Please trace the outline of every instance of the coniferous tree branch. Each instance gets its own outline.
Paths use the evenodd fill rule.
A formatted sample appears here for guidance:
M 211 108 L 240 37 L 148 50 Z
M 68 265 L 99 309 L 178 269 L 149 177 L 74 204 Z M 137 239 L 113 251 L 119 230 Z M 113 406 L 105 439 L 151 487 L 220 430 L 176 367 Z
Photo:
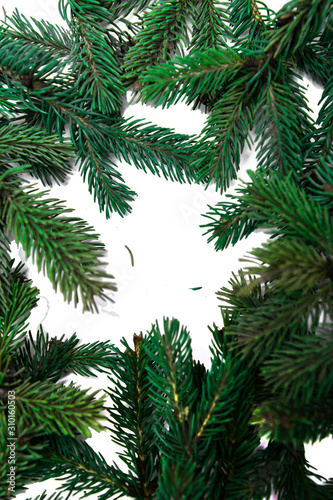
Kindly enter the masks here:
M 123 452 L 118 455 L 128 468 L 131 474 L 124 474 L 117 465 L 118 476 L 123 478 L 123 483 L 129 485 L 123 490 L 125 494 L 129 489 L 142 498 L 151 498 L 156 489 L 157 483 L 154 474 L 159 462 L 159 450 L 156 443 L 156 437 L 154 431 L 156 412 L 155 405 L 149 398 L 149 392 L 151 385 L 147 371 L 148 360 L 143 347 L 143 336 L 134 334 L 134 350 L 130 347 L 123 338 L 122 343 L 126 349 L 123 353 L 116 347 L 115 352 L 116 356 L 112 363 L 112 376 L 110 380 L 112 384 L 109 394 L 114 404 L 109 410 L 111 429 L 113 441 L 122 447 Z
M 248 134 L 253 122 L 253 106 L 249 94 L 248 87 L 249 75 L 242 75 L 238 79 L 227 84 L 222 97 L 213 108 L 212 112 L 209 116 L 205 127 L 202 132 L 203 138 L 197 149 L 198 158 L 196 165 L 198 172 L 197 180 L 202 181 L 208 179 L 208 183 L 214 181 L 216 185 L 216 189 L 221 191 L 230 185 L 230 181 L 237 178 L 237 172 L 240 167 L 240 162 L 241 154 L 246 143 L 250 141 Z
M 38 290 L 32 286 L 31 281 L 26 279 L 22 272 L 22 265 L 18 265 L 16 268 L 12 269 L 13 260 L 8 260 L 8 255 L 4 254 L 7 261 L 7 266 L 2 269 L 1 282 L 1 298 L 0 323 L 0 369 L 4 371 L 8 368 L 8 364 L 12 355 L 18 347 L 23 342 L 23 338 L 26 332 L 27 323 L 31 310 L 36 306 Z M 8 242 L 3 232 L 1 242 Z
M 193 102 L 193 108 L 197 107 L 200 97 L 209 97 L 213 86 L 217 88 L 222 88 L 231 76 L 236 76 L 238 72 L 242 69 L 243 62 L 240 56 L 237 52 L 230 48 L 219 50 L 211 48 L 202 53 L 196 52 L 184 57 L 178 57 L 171 63 L 165 63 L 148 69 L 140 78 L 144 83 L 147 82 L 142 91 L 143 99 L 146 101 L 154 99 L 155 105 L 169 106 L 183 99 L 189 104 Z M 212 94 L 211 99 L 216 96 Z
M 227 36 L 231 38 L 231 32 L 228 27 L 228 20 L 226 7 L 218 1 L 214 0 L 200 0 L 195 7 L 195 12 L 193 15 L 192 37 L 189 46 L 191 52 L 195 52 L 208 49 L 210 48 L 219 49 L 227 46 Z
M 283 344 L 263 366 L 263 374 L 267 383 L 271 384 L 273 390 L 280 390 L 281 394 L 280 398 L 285 401 L 299 397 L 299 399 L 305 402 L 315 399 L 318 402 L 324 398 L 329 398 L 332 390 L 333 381 L 330 375 L 333 344 L 331 337 L 331 329 L 327 326 L 319 329 L 317 335 L 311 334 L 303 338 L 296 338 Z M 308 373 L 305 380 L 304 373 Z
M 80 441 L 70 436 L 60 436 L 53 434 L 46 439 L 49 449 L 42 454 L 41 459 L 33 465 L 28 472 L 29 476 L 37 478 L 41 481 L 47 479 L 60 477 L 65 480 L 58 488 L 65 492 L 82 492 L 82 488 L 89 491 L 90 494 L 98 495 L 98 500 L 106 500 L 121 491 L 131 494 L 130 490 L 122 483 L 122 479 L 118 477 L 117 470 L 113 467 L 109 466 L 101 454 L 96 453 L 90 445 L 84 441 Z
M 79 340 L 74 333 L 69 339 L 64 339 L 64 335 L 58 338 L 53 337 L 49 340 L 49 335 L 44 333 L 42 325 L 34 340 L 30 331 L 29 336 L 24 339 L 24 344 L 15 353 L 12 359 L 15 369 L 21 373 L 23 377 L 30 377 L 31 382 L 47 380 L 51 382 L 56 382 L 66 373 L 70 372 L 74 374 L 85 376 L 96 376 L 93 370 L 100 372 L 108 372 L 112 358 L 109 342 L 96 342 L 89 344 L 83 344 L 78 346 Z
M 153 0 L 105 0 L 103 3 L 104 7 L 108 9 L 112 18 L 116 19 L 120 18 L 124 18 L 134 12 L 142 12 L 149 6 L 153 3 Z
M 36 264 L 39 271 L 42 269 L 52 282 L 55 289 L 59 288 L 65 299 L 69 301 L 73 299 L 75 305 L 82 300 L 84 310 L 96 310 L 96 297 L 107 299 L 103 289 L 115 290 L 115 285 L 109 281 L 102 281 L 105 279 L 109 280 L 113 277 L 101 269 L 104 246 L 96 240 L 96 236 L 85 222 L 78 218 L 64 216 L 63 214 L 71 211 L 60 204 L 59 200 L 45 198 L 45 193 L 40 193 L 33 187 L 24 189 L 19 186 L 17 180 L 4 174 L 0 180 L 1 210 L 2 218 L 8 231 L 12 233 L 16 241 L 21 243 L 26 253 L 27 257 L 31 256 Z
M 79 95 L 86 100 L 92 95 L 92 109 L 105 114 L 119 113 L 119 109 L 122 103 L 122 96 L 125 92 L 120 80 L 120 70 L 116 62 L 111 46 L 107 43 L 106 30 L 101 23 L 109 21 L 108 11 L 101 5 L 96 6 L 96 2 L 89 0 L 80 1 L 68 0 L 66 7 L 70 6 L 71 16 L 71 26 L 74 39 L 71 52 L 69 58 L 69 62 L 72 66 L 72 70 L 76 75 L 76 79 Z M 68 19 L 67 14 L 62 12 L 63 19 Z
M 99 390 L 89 394 L 86 390 L 81 389 L 72 383 L 66 387 L 63 383 L 52 384 L 47 381 L 40 381 L 32 382 L 29 380 L 23 382 L 20 386 L 15 388 L 16 411 L 25 419 L 26 423 L 31 429 L 42 426 L 45 433 L 56 433 L 62 435 L 74 436 L 75 432 L 87 436 L 91 436 L 90 428 L 99 431 L 105 429 L 98 420 L 102 420 L 106 418 L 101 411 L 105 401 L 105 397 L 97 399 L 95 397 Z
M 166 2 L 157 2 L 152 5 L 151 9 L 145 12 L 142 22 L 142 29 L 134 40 L 135 44 L 130 48 L 125 58 L 123 69 L 125 73 L 125 85 L 134 85 L 134 91 L 141 90 L 142 86 L 138 78 L 145 69 L 162 61 L 170 59 L 173 53 L 178 55 L 182 55 L 182 43 L 188 43 L 188 30 L 186 22 L 190 17 L 190 10 L 192 2 L 188 0 L 180 2 L 173 0 Z
M 56 135 L 50 135 L 37 128 L 22 124 L 8 123 L 3 123 L 0 129 L 1 134 L 0 139 L 0 154 L 2 162 L 6 165 L 0 169 L 4 172 L 9 167 L 8 163 L 13 162 L 27 166 L 27 170 L 44 183 L 51 185 L 53 180 L 59 184 L 64 181 L 71 169 L 68 164 L 68 158 L 74 156 L 72 147 L 70 141 L 60 142 Z
M 17 40 L 24 44 L 30 45 L 31 43 L 39 45 L 52 52 L 63 57 L 67 57 L 71 49 L 72 41 L 70 31 L 65 29 L 62 27 L 44 20 L 39 21 L 39 20 L 32 18 L 30 20 L 16 9 L 14 9 L 13 14 L 7 18 L 6 28 L 6 32 L 13 40 Z
M 265 50 L 271 52 L 275 58 L 281 55 L 285 57 L 292 55 L 301 47 L 313 41 L 322 28 L 331 7 L 331 2 L 327 0 L 292 0 L 285 5 L 278 13 L 275 22 L 277 29 L 266 32 L 266 37 L 267 45 Z

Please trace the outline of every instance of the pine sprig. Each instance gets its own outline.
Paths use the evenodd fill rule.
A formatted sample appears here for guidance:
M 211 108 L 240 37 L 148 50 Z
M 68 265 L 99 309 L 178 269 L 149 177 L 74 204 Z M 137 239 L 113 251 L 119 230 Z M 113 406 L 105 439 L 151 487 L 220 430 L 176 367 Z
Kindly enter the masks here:
M 15 351 L 22 343 L 26 332 L 28 319 L 32 309 L 36 306 L 38 290 L 32 286 L 31 280 L 27 280 L 23 274 L 20 265 L 15 269 L 11 269 L 12 261 L 8 261 L 9 266 L 5 270 L 6 275 L 2 277 L 2 281 L 7 287 L 2 287 L 2 294 L 3 298 L 1 306 L 0 317 L 0 369 L 4 370 Z
M 139 79 L 145 84 L 142 90 L 142 94 L 145 101 L 154 100 L 155 106 L 160 105 L 164 108 L 176 103 L 180 100 L 185 100 L 187 104 L 194 103 L 195 109 L 199 97 L 208 96 L 215 97 L 215 93 L 212 93 L 212 89 L 222 89 L 225 84 L 231 76 L 235 77 L 244 64 L 242 58 L 233 48 L 228 48 L 221 50 L 213 48 L 208 48 L 203 52 L 195 52 L 187 56 L 175 58 L 172 62 L 167 62 L 147 69 Z
M 70 436 L 58 436 L 54 434 L 48 438 L 49 451 L 43 454 L 40 461 L 36 463 L 30 471 L 40 480 L 58 477 L 65 481 L 58 487 L 61 491 L 68 492 L 82 492 L 82 488 L 89 491 L 90 494 L 98 495 L 98 500 L 106 500 L 120 491 L 117 473 L 113 468 L 109 466 L 101 454 L 96 453 L 90 445 L 84 441 L 80 441 Z
M 195 52 L 205 50 L 210 48 L 219 49 L 227 46 L 227 37 L 232 36 L 228 24 L 228 20 L 226 7 L 221 2 L 214 0 L 203 0 L 197 3 L 193 17 L 192 36 L 190 44 L 189 43 L 190 52 Z
M 32 18 L 30 20 L 16 9 L 13 12 L 12 16 L 7 17 L 6 28 L 6 33 L 13 39 L 27 45 L 34 44 L 38 45 L 62 57 L 67 57 L 70 51 L 72 40 L 70 31 L 62 27 L 44 20 L 39 20 Z
M 96 376 L 95 371 L 108 373 L 112 359 L 111 347 L 108 341 L 104 342 L 97 342 L 79 345 L 79 340 L 74 333 L 69 339 L 65 339 L 63 334 L 60 338 L 53 337 L 50 339 L 48 333 L 45 334 L 41 326 L 34 339 L 31 333 L 24 340 L 24 345 L 17 351 L 13 357 L 13 361 L 16 370 L 21 372 L 23 377 L 30 377 L 31 382 L 47 380 L 51 382 L 57 382 L 64 374 L 70 372 L 77 375 L 86 376 Z
M 120 69 L 116 62 L 112 48 L 107 41 L 106 29 L 102 25 L 102 21 L 109 21 L 108 11 L 101 4 L 96 8 L 96 2 L 89 0 L 78 3 L 74 0 L 68 2 L 72 16 L 71 26 L 74 37 L 74 41 L 69 59 L 72 66 L 72 70 L 76 75 L 76 82 L 79 94 L 85 100 L 92 95 L 92 109 L 105 114 L 118 114 L 122 103 L 122 98 L 125 91 L 120 80 Z M 67 19 L 67 14 L 63 12 L 63 17 Z
M 249 75 L 244 75 L 226 85 L 222 97 L 213 108 L 211 113 L 208 118 L 205 127 L 202 132 L 203 138 L 197 149 L 198 158 L 196 165 L 198 172 L 197 181 L 208 179 L 207 183 L 214 181 L 216 185 L 216 190 L 224 190 L 229 186 L 231 181 L 237 178 L 237 172 L 240 167 L 241 154 L 244 148 L 246 143 L 250 144 L 249 130 L 252 126 L 253 120 L 253 107 L 248 95 L 248 89 L 247 84 L 249 80 Z
M 276 59 L 281 54 L 285 57 L 292 55 L 301 47 L 314 40 L 322 28 L 331 7 L 331 2 L 328 0 L 307 0 L 303 1 L 297 0 L 292 0 L 285 5 L 277 14 L 276 23 L 282 18 L 287 20 L 277 29 L 266 32 L 266 37 L 267 45 L 265 50 L 271 52 Z
M 169 60 L 173 53 L 177 55 L 183 55 L 182 45 L 188 42 L 188 33 L 187 22 L 190 18 L 190 6 L 192 2 L 185 0 L 181 2 L 174 0 L 169 0 L 166 2 L 155 2 L 150 9 L 145 12 L 142 22 L 142 28 L 134 41 L 136 43 L 129 50 L 125 58 L 123 69 L 125 73 L 124 81 L 126 85 L 131 85 L 136 82 L 135 91 L 142 85 L 136 81 L 144 70 L 160 62 Z
M 122 482 L 129 485 L 123 492 L 128 492 L 128 488 L 143 498 L 150 498 L 156 487 L 156 479 L 152 477 L 159 461 L 159 452 L 156 442 L 156 437 L 154 430 L 156 410 L 154 404 L 149 397 L 149 391 L 151 387 L 151 383 L 148 377 L 147 368 L 148 359 L 143 347 L 143 336 L 134 334 L 134 349 L 130 347 L 123 338 L 122 343 L 126 349 L 123 353 L 115 347 L 115 356 L 112 365 L 112 376 L 110 380 L 112 384 L 109 394 L 113 402 L 113 406 L 109 410 L 111 429 L 113 441 L 121 446 L 123 451 L 118 455 L 128 468 L 129 474 L 122 473 L 117 466 L 119 476 L 124 478 Z
M 54 384 L 47 381 L 40 381 L 32 382 L 28 379 L 15 389 L 15 398 L 16 410 L 25 420 L 30 429 L 43 427 L 45 433 L 49 434 L 54 433 L 61 435 L 68 435 L 74 437 L 76 432 L 86 436 L 91 437 L 90 427 L 98 432 L 104 429 L 103 425 L 98 421 L 106 418 L 102 412 L 103 406 L 105 402 L 105 396 L 96 399 L 96 394 L 100 391 L 95 391 L 89 394 L 86 390 L 81 389 L 72 383 L 66 386 L 62 383 L 58 383 Z
M 40 193 L 35 187 L 21 188 L 16 181 L 9 177 L 2 176 L 0 188 L 2 217 L 8 230 L 12 233 L 16 241 L 21 243 L 26 253 L 27 257 L 31 256 L 36 264 L 39 271 L 42 269 L 52 282 L 55 290 L 59 289 L 67 301 L 73 300 L 75 305 L 82 299 L 83 310 L 93 310 L 97 308 L 95 297 L 107 298 L 102 289 L 115 290 L 115 285 L 110 281 L 113 277 L 101 269 L 104 247 L 97 239 L 91 228 L 79 218 L 67 217 L 62 214 L 72 211 L 63 206 L 59 200 L 45 198 L 45 193 Z
M 69 157 L 74 157 L 72 145 L 69 141 L 60 142 L 56 135 L 49 135 L 38 128 L 22 124 L 9 123 L 1 125 L 0 132 L 0 153 L 1 161 L 7 165 L 1 168 L 2 174 L 9 165 L 11 161 L 26 166 L 26 169 L 45 184 L 51 185 L 54 180 L 59 184 L 64 181 L 71 170 L 68 161 Z

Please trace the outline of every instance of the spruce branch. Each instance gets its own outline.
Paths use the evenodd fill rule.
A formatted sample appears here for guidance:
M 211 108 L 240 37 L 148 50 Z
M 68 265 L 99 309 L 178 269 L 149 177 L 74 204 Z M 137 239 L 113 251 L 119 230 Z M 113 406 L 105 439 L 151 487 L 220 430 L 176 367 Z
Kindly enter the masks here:
M 97 239 L 91 228 L 79 218 L 67 217 L 62 214 L 72 211 L 63 206 L 59 200 L 45 198 L 45 193 L 40 193 L 35 187 L 22 188 L 18 185 L 17 180 L 4 174 L 0 180 L 1 209 L 2 217 L 8 230 L 13 234 L 17 243 L 21 242 L 27 256 L 31 256 L 36 264 L 39 271 L 42 270 L 48 276 L 56 291 L 58 286 L 65 299 L 69 301 L 73 299 L 76 306 L 78 302 L 80 292 L 84 310 L 93 310 L 97 308 L 95 297 L 107 298 L 102 289 L 116 290 L 113 283 L 104 279 L 109 280 L 113 277 L 101 269 L 104 247 Z
M 2 276 L 1 283 L 5 285 L 2 289 L 2 299 L 0 315 L 0 369 L 4 370 L 7 366 L 11 356 L 22 342 L 27 328 L 27 323 L 31 310 L 36 306 L 38 290 L 32 286 L 31 280 L 27 280 L 22 273 L 22 266 L 20 265 L 13 269 L 11 268 L 13 261 L 7 261 L 8 266 L 5 270 L 4 276 Z
M 9 123 L 1 125 L 0 132 L 0 153 L 1 161 L 5 163 L 13 162 L 27 166 L 26 169 L 45 184 L 51 185 L 53 180 L 59 184 L 65 180 L 70 170 L 68 163 L 68 158 L 74 156 L 72 147 L 69 141 L 60 142 L 57 136 L 48 134 L 38 128 L 22 124 Z M 2 167 L 3 172 L 7 167 Z
M 115 469 L 109 466 L 101 454 L 96 453 L 90 445 L 84 441 L 80 441 L 70 436 L 57 435 L 53 434 L 48 439 L 49 450 L 42 455 L 40 460 L 36 462 L 30 472 L 36 475 L 39 480 L 45 480 L 51 478 L 60 478 L 65 481 L 57 488 L 64 492 L 82 492 L 82 489 L 89 490 L 90 494 L 98 495 L 98 500 L 106 500 L 120 491 L 124 490 L 128 493 L 131 491 L 126 490 L 126 485 L 122 485 Z M 119 485 L 123 486 L 122 490 Z
M 15 447 L 15 489 L 9 489 L 10 485 L 8 479 L 8 467 L 12 458 L 8 444 L 13 443 L 9 438 L 11 437 L 8 427 L 8 416 L 4 410 L 5 406 L 1 403 L 0 412 L 0 492 L 1 498 L 7 499 L 12 497 L 14 493 L 18 493 L 25 490 L 29 468 L 33 466 L 35 462 L 41 458 L 41 453 L 46 446 L 40 439 L 35 439 L 36 435 L 27 424 L 23 417 L 16 418 L 15 427 L 16 434 Z M 35 480 L 36 478 L 32 476 L 28 480 Z M 39 433 L 42 433 L 42 429 L 38 428 Z
M 62 27 L 44 20 L 39 20 L 32 18 L 30 20 L 16 9 L 14 9 L 12 16 L 7 17 L 6 28 L 6 32 L 12 39 L 28 45 L 35 44 L 43 47 L 58 56 L 67 57 L 70 51 L 72 43 L 71 32 Z
M 53 337 L 50 339 L 48 333 L 44 333 L 42 326 L 41 326 L 34 339 L 31 333 L 24 340 L 24 344 L 15 353 L 12 360 L 14 365 L 14 368 L 22 373 L 22 377 L 29 377 L 32 382 L 39 380 L 44 381 L 56 382 L 62 377 L 64 373 L 71 373 L 84 376 L 96 376 L 95 371 L 100 372 L 108 372 L 113 357 L 111 351 L 111 347 L 108 341 L 104 342 L 95 342 L 88 344 L 79 345 L 79 340 L 74 333 L 69 339 L 65 339 L 63 334 L 60 338 Z
M 309 464 L 305 457 L 304 447 L 301 445 L 295 445 L 284 443 L 279 443 L 273 440 L 270 440 L 267 447 L 262 453 L 263 464 L 266 464 L 265 472 L 270 471 L 272 483 L 272 490 L 285 498 L 291 497 L 298 495 L 307 500 L 314 498 L 329 500 L 332 490 L 332 486 L 327 482 L 321 484 L 317 484 L 323 481 L 323 477 L 313 471 L 314 468 Z
M 139 79 L 145 84 L 142 90 L 142 94 L 145 101 L 154 100 L 155 106 L 161 105 L 164 108 L 176 103 L 180 100 L 184 100 L 189 104 L 194 102 L 194 110 L 198 103 L 198 98 L 211 95 L 212 88 L 221 89 L 231 76 L 236 77 L 243 64 L 241 56 L 234 50 L 229 47 L 223 50 L 219 50 L 214 48 L 208 48 L 203 52 L 195 52 L 187 56 L 175 58 L 172 62 L 167 62 L 147 69 Z M 211 98 L 215 97 L 214 93 Z
M 74 40 L 68 62 L 72 65 L 72 70 L 76 75 L 76 82 L 79 94 L 85 100 L 92 95 L 92 109 L 105 114 L 119 113 L 119 109 L 122 104 L 122 97 L 125 92 L 120 80 L 120 70 L 115 59 L 113 51 L 107 41 L 106 30 L 101 23 L 109 20 L 108 12 L 101 3 L 96 9 L 96 3 L 88 0 L 82 1 L 69 0 L 68 3 L 72 16 L 71 24 Z M 67 14 L 63 12 L 63 17 L 67 19 Z
M 210 222 L 201 226 L 201 227 L 208 228 L 204 234 L 204 235 L 209 234 L 208 242 L 215 240 L 215 250 L 222 250 L 226 248 L 231 244 L 234 245 L 240 240 L 249 236 L 252 232 L 260 227 L 260 223 L 258 221 L 251 218 L 251 207 L 243 202 L 243 201 L 240 197 L 231 195 L 225 195 L 232 199 L 237 199 L 239 202 L 218 202 L 215 207 L 209 206 L 209 211 L 204 216 L 211 221 Z
M 212 0 L 201 0 L 195 7 L 195 11 L 193 15 L 192 37 L 189 46 L 191 53 L 205 50 L 210 48 L 219 49 L 227 46 L 227 37 L 231 37 L 231 32 L 228 26 L 228 19 L 226 7 L 218 1 Z
M 257 105 L 259 111 L 255 113 L 256 135 L 256 142 L 258 166 L 270 173 L 277 169 L 280 176 L 287 175 L 290 171 L 295 173 L 296 177 L 300 173 L 303 167 L 303 160 L 302 141 L 305 135 L 309 133 L 313 128 L 308 115 L 306 114 L 308 110 L 304 97 L 300 95 L 300 85 L 297 86 L 297 94 L 294 89 L 295 85 L 292 79 L 292 74 L 285 74 L 282 82 L 277 81 L 272 74 L 267 77 L 267 84 L 262 91 Z M 298 123 L 295 123 L 295 109 L 297 109 L 297 117 Z
M 205 127 L 202 132 L 203 138 L 198 146 L 197 151 L 198 159 L 196 163 L 196 167 L 198 171 L 197 182 L 206 180 L 207 184 L 214 181 L 216 185 L 216 189 L 221 191 L 230 185 L 230 181 L 237 178 L 237 172 L 240 167 L 241 154 L 246 143 L 250 144 L 249 130 L 252 126 L 253 120 L 253 106 L 249 97 L 249 92 L 247 86 L 249 79 L 249 75 L 244 75 L 226 85 L 222 98 L 217 102 L 207 120 Z
M 126 349 L 123 353 L 118 348 L 114 349 L 115 355 L 112 365 L 112 377 L 108 377 L 112 383 L 109 394 L 113 402 L 113 406 L 109 410 L 111 429 L 113 437 L 113 441 L 121 446 L 123 451 L 119 455 L 130 471 L 130 474 L 125 474 L 118 470 L 118 474 L 122 475 L 124 483 L 141 498 L 151 498 L 156 488 L 156 480 L 153 476 L 159 462 L 159 452 L 154 431 L 156 411 L 155 406 L 148 396 L 151 385 L 147 371 L 147 365 L 149 361 L 143 347 L 143 335 L 134 335 L 134 349 L 130 347 L 123 338 L 122 343 Z
M 271 385 L 273 389 L 281 391 L 280 399 L 285 401 L 297 399 L 306 403 L 315 400 L 317 403 L 325 398 L 329 398 L 332 391 L 333 381 L 331 370 L 331 364 L 333 344 L 331 328 L 327 326 L 319 329 L 319 331 L 316 335 L 310 334 L 303 338 L 295 338 L 291 341 L 286 342 L 274 353 L 270 359 L 264 362 L 263 369 L 263 374 L 267 383 Z
M 254 173 L 249 171 L 247 172 L 253 182 L 246 184 L 249 194 L 244 194 L 243 198 L 244 202 L 250 205 L 256 212 L 255 219 L 269 221 L 270 227 L 275 228 L 273 233 L 277 236 L 283 235 L 290 237 L 296 237 L 312 245 L 315 244 L 320 249 L 329 253 L 333 242 L 333 228 L 327 207 L 322 207 L 314 201 L 312 197 L 308 197 L 306 192 L 298 187 L 290 178 L 282 179 L 274 176 L 268 180 L 267 176 L 260 172 Z
M 238 44 L 243 34 L 248 34 L 248 37 L 244 37 L 248 43 L 251 43 L 255 37 L 257 37 L 259 33 L 266 29 L 265 18 L 269 11 L 268 10 L 266 16 L 261 11 L 258 5 L 262 3 L 254 0 L 233 0 L 228 4 L 229 18 L 232 28 L 233 38 Z
M 90 428 L 99 431 L 104 429 L 103 425 L 98 421 L 106 418 L 102 413 L 103 406 L 105 402 L 105 397 L 96 398 L 97 391 L 89 394 L 86 390 L 81 389 L 72 383 L 66 386 L 62 383 L 58 383 L 54 384 L 47 381 L 40 381 L 32 382 L 28 379 L 15 389 L 15 398 L 16 410 L 25 420 L 26 424 L 30 429 L 43 427 L 45 433 L 49 434 L 54 433 L 61 435 L 75 436 L 75 431 L 85 436 L 91 436 Z
M 145 121 L 137 120 L 125 120 L 115 125 L 110 135 L 112 150 L 116 156 L 134 164 L 137 168 L 149 171 L 159 176 L 163 175 L 164 178 L 180 182 L 192 182 L 196 177 L 196 172 L 192 162 L 196 144 L 194 137 L 175 133 L 174 130 L 157 126 Z
M 307 0 L 303 1 L 297 0 L 292 0 L 285 5 L 277 14 L 276 19 L 276 29 L 271 30 L 266 32 L 266 39 L 267 45 L 265 49 L 266 52 L 271 52 L 274 58 L 276 58 L 281 55 L 285 58 L 292 55 L 301 47 L 313 41 L 323 27 L 329 13 L 331 6 L 331 2 L 327 0 Z
M 103 4 L 108 10 L 113 19 L 125 18 L 126 17 L 134 12 L 143 12 L 146 8 L 152 4 L 152 0 L 106 0 Z
M 125 58 L 123 67 L 125 84 L 130 85 L 136 84 L 134 91 L 143 86 L 137 81 L 141 73 L 149 67 L 153 66 L 157 63 L 171 59 L 172 54 L 183 55 L 182 45 L 188 42 L 188 33 L 187 22 L 190 18 L 190 7 L 192 2 L 185 0 L 180 2 L 175 0 L 170 0 L 167 2 L 157 2 L 152 5 L 151 9 L 145 12 L 142 22 L 142 28 L 134 40 L 135 44 L 130 48 Z

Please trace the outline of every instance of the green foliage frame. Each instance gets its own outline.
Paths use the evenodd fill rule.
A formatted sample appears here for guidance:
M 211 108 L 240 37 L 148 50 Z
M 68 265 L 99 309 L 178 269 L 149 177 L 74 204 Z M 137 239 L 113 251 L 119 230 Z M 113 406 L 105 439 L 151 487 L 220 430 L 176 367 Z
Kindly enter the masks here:
M 72 492 L 97 495 L 98 500 L 127 496 L 140 499 L 265 499 L 275 490 L 279 499 L 332 499 L 333 479 L 317 484 L 304 453 L 304 444 L 328 437 L 333 433 L 332 304 L 333 255 L 332 91 L 333 6 L 329 0 L 291 0 L 277 13 L 255 0 L 216 1 L 212 0 L 61 0 L 59 9 L 68 29 L 24 17 L 16 11 L 0 28 L 0 254 L 0 343 L 1 496 L 10 496 L 6 479 L 9 457 L 7 418 L 10 391 L 16 390 L 17 438 L 16 486 L 18 492 L 30 481 L 64 477 L 60 493 L 49 496 L 49 500 L 60 500 Z M 96 297 L 105 298 L 116 289 L 113 277 L 103 270 L 104 247 L 87 223 L 64 214 L 71 211 L 27 182 L 27 173 L 45 184 L 62 183 L 70 173 L 74 156 L 84 181 L 105 216 L 130 212 L 135 193 L 125 184 L 115 160 L 131 161 L 137 168 L 179 182 L 213 183 L 222 194 L 237 177 L 244 147 L 255 143 L 258 168 L 230 199 L 208 209 L 205 231 L 218 252 L 261 228 L 271 236 L 265 244 L 249 253 L 250 266 L 233 275 L 229 287 L 219 290 L 223 327 L 212 326 L 211 368 L 193 360 L 189 332 L 174 319 L 165 319 L 162 328 L 157 322 L 146 335 L 135 335 L 133 349 L 123 338 L 123 351 L 108 343 L 80 344 L 76 336 L 50 339 L 41 327 L 37 335 L 27 334 L 29 314 L 37 302 L 38 290 L 25 278 L 21 263 L 16 267 L 10 255 L 10 237 L 16 239 L 68 301 L 81 302 L 84 310 L 96 311 Z M 182 135 L 156 125 L 122 117 L 122 104 L 126 89 L 133 89 L 134 98 L 165 108 L 181 100 L 208 113 L 206 123 L 199 137 Z M 110 465 L 83 440 L 93 430 L 107 429 L 99 422 L 107 417 L 114 441 L 124 448 L 120 456 L 128 471 Z M 106 407 L 104 398 L 64 383 L 63 376 L 70 372 L 92 376 L 97 370 L 109 373 L 112 407 Z M 311 118 L 301 77 L 304 73 L 324 89 L 316 122 Z M 260 436 L 269 436 L 268 447 L 260 448 Z M 46 492 L 37 499 L 47 500 Z

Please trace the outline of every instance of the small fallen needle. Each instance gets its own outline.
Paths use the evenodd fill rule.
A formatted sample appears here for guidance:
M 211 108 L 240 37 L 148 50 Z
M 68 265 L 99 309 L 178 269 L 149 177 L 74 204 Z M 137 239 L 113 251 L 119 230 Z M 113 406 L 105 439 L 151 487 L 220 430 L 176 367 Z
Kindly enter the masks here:
M 202 289 L 202 287 L 192 287 L 194 288 L 189 288 L 194 291 Z
M 6 24 L 7 14 L 6 16 L 6 11 L 4 6 L 2 6 L 2 7 L 4 14 L 4 21 Z
M 130 254 L 132 267 L 134 267 L 134 258 L 132 253 L 130 249 L 126 244 L 125 247 L 128 251 L 129 253 Z

